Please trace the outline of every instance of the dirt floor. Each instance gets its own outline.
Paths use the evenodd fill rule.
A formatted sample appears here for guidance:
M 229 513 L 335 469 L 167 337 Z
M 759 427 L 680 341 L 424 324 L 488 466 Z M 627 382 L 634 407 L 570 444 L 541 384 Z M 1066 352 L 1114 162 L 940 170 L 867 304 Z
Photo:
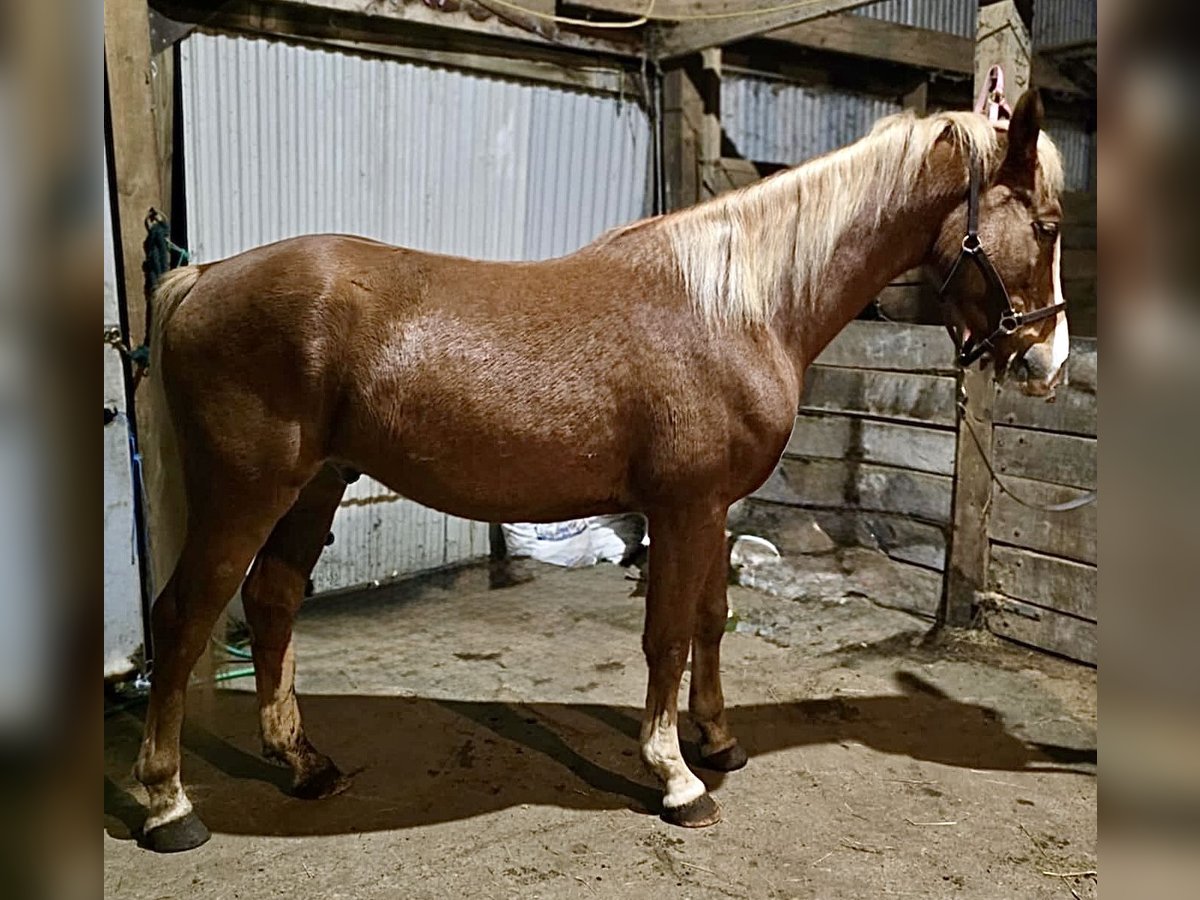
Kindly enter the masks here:
M 783 599 L 740 587 L 729 589 L 737 626 L 723 644 L 724 685 L 732 724 L 752 759 L 745 769 L 725 776 L 700 771 L 724 812 L 722 823 L 699 832 L 672 828 L 657 818 L 658 792 L 640 765 L 635 742 L 646 679 L 640 648 L 642 602 L 622 569 L 607 565 L 576 571 L 537 566 L 528 584 L 491 591 L 483 569 L 308 603 L 296 627 L 301 701 L 309 737 L 356 778 L 347 794 L 314 803 L 286 796 L 287 773 L 260 758 L 251 678 L 226 682 L 212 697 L 193 696 L 185 735 L 184 782 L 214 838 L 196 851 L 162 858 L 137 847 L 144 794 L 130 775 L 141 729 L 139 705 L 107 715 L 105 754 L 105 894 L 112 898 L 618 897 L 855 898 L 883 896 L 980 898 L 1093 897 L 1095 878 L 1096 864 L 1096 672 L 987 638 L 921 643 L 929 622 L 879 605 L 881 589 L 823 577 L 819 599 Z

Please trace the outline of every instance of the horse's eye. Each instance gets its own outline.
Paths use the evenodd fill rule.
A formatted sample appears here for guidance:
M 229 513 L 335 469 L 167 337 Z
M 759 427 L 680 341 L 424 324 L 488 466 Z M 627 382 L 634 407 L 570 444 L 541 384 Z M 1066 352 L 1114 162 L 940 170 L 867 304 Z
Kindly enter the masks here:
M 1056 238 L 1059 232 L 1059 225 L 1055 222 L 1035 220 L 1032 225 L 1039 237 L 1049 240 Z

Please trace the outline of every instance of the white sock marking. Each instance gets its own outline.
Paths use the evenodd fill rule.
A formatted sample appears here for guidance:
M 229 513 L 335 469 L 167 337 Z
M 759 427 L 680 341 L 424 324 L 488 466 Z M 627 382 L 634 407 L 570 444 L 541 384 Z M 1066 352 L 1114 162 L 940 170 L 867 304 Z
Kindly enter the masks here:
M 675 808 L 688 804 L 706 793 L 705 785 L 690 770 L 684 761 L 679 747 L 676 723 L 670 721 L 667 714 L 663 713 L 655 718 L 648 718 L 643 727 L 642 736 L 642 758 L 665 786 L 663 805 L 668 808 Z

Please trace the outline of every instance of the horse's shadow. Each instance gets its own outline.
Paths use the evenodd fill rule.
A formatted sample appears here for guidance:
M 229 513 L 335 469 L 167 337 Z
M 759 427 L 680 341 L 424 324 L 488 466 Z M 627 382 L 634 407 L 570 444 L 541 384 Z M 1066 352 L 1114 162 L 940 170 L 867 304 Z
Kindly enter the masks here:
M 307 730 L 315 743 L 355 776 L 353 786 L 342 795 L 315 803 L 287 797 L 288 773 L 257 755 L 253 694 L 218 691 L 206 726 L 191 724 L 185 728 L 184 780 L 206 823 L 215 832 L 263 835 L 316 835 L 395 829 L 468 818 L 520 804 L 560 806 L 565 808 L 658 810 L 659 794 L 637 759 L 638 709 L 581 703 L 504 703 L 392 696 L 308 695 L 301 699 Z M 1090 771 L 1096 751 L 1032 743 L 1011 735 L 993 709 L 958 702 L 915 675 L 897 673 L 903 694 L 736 706 L 727 711 L 731 725 L 752 758 L 788 748 L 842 742 L 857 742 L 888 754 L 973 769 Z M 122 712 L 106 719 L 105 815 L 108 834 L 124 840 L 135 834 L 144 813 L 131 792 L 130 766 L 137 751 L 141 722 L 136 714 Z M 720 786 L 725 776 L 698 770 L 711 789 Z

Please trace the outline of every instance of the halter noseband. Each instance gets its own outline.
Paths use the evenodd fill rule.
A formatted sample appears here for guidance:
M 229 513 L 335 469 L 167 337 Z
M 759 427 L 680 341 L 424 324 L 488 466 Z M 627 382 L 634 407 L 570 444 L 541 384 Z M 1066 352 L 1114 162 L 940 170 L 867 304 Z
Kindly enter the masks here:
M 1013 309 L 1010 297 L 1002 279 L 984 249 L 978 234 L 979 202 L 982 177 L 982 167 L 972 148 L 970 161 L 967 232 L 962 242 L 960 253 L 940 289 L 939 298 L 942 304 L 944 321 L 958 351 L 958 363 L 964 368 L 971 365 L 989 350 L 994 350 L 994 341 L 1012 334 L 1024 326 L 1055 316 L 1066 307 L 1065 301 L 1028 312 L 1019 312 Z M 991 312 L 997 312 L 997 326 L 987 337 L 977 341 L 971 336 L 964 336 L 948 314 L 948 305 L 951 301 L 948 292 L 965 260 L 974 264 L 982 276 L 986 286 L 985 300 L 990 304 L 989 325 L 992 320 Z

